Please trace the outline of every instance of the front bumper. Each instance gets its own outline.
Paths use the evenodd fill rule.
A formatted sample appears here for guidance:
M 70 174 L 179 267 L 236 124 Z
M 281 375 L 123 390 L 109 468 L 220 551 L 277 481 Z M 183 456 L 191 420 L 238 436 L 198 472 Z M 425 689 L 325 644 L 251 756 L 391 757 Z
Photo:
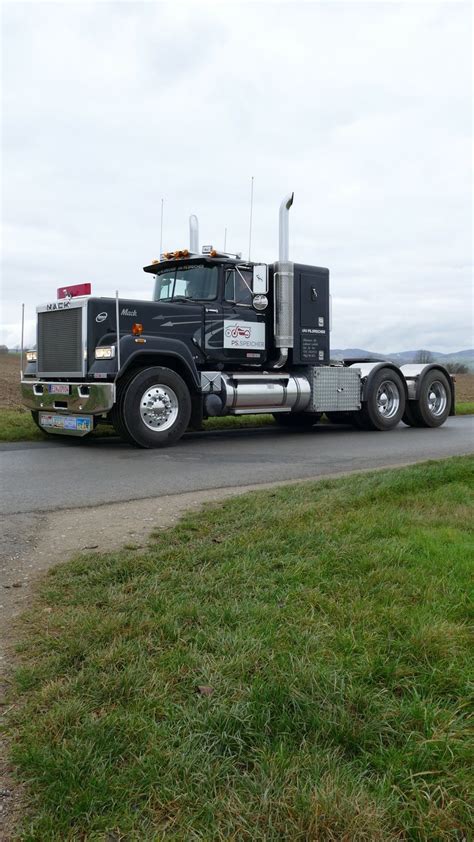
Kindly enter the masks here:
M 54 381 L 21 380 L 22 403 L 30 409 L 38 411 L 43 410 L 59 413 L 100 415 L 109 412 L 115 402 L 115 383 L 69 383 Z M 58 385 L 68 386 L 69 394 L 56 394 L 50 392 L 49 387 Z

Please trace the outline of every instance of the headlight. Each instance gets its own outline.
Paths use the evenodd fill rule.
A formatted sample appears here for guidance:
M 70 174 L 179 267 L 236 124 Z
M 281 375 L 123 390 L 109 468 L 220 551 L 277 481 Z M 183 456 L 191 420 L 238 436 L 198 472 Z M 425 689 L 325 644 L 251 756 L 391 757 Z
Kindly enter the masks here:
M 35 350 L 31 350 L 26 352 L 26 358 L 27 362 L 36 362 L 37 360 L 37 351 Z
M 99 360 L 100 359 L 111 359 L 115 357 L 115 346 L 100 346 L 95 348 L 95 359 Z

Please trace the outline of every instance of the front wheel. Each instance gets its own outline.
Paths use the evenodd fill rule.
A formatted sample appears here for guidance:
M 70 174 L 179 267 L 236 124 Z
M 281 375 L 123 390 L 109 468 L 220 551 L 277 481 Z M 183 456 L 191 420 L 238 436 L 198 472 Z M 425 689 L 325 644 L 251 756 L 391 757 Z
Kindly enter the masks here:
M 183 379 L 174 370 L 163 367 L 151 367 L 139 371 L 128 384 L 122 396 L 120 408 L 121 422 L 129 440 L 139 447 L 154 448 L 169 446 L 177 442 L 188 426 L 191 414 L 191 397 L 187 386 Z

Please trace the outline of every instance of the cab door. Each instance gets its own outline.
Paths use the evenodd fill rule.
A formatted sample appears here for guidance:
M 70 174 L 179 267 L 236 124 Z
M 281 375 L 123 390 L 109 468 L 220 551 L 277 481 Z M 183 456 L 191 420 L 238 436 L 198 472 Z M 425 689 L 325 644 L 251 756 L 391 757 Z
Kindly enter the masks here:
M 252 304 L 252 267 L 235 265 L 230 267 L 224 267 L 224 277 L 222 311 L 223 315 L 223 356 L 225 361 L 233 364 L 250 365 L 260 365 L 266 360 L 266 350 L 268 346 L 267 325 L 268 318 L 264 313 L 256 311 Z

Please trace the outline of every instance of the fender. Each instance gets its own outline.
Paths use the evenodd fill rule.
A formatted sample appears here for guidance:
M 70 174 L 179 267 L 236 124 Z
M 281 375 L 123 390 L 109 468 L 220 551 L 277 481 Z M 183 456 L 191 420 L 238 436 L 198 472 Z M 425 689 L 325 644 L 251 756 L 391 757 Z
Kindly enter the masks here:
M 455 415 L 455 382 L 452 376 L 443 365 L 436 363 L 418 364 L 407 364 L 401 367 L 401 371 L 407 383 L 408 395 L 408 400 L 418 400 L 422 382 L 426 374 L 431 370 L 437 370 L 444 374 L 447 379 L 450 386 L 451 394 L 451 406 L 450 415 Z
M 189 375 L 191 381 L 196 390 L 200 391 L 200 378 L 192 352 L 183 341 L 171 338 L 159 336 L 152 336 L 144 334 L 139 338 L 145 339 L 146 343 L 136 344 L 134 336 L 126 336 L 121 338 L 120 347 L 122 364 L 120 370 L 117 374 L 117 379 L 125 373 L 138 358 L 143 359 L 147 357 L 155 357 L 163 356 L 176 358 L 185 368 Z
M 397 373 L 401 378 L 405 392 L 405 397 L 407 401 L 409 399 L 408 392 L 407 382 L 402 370 L 397 366 L 389 361 L 375 361 L 371 362 L 367 362 L 353 363 L 347 367 L 358 369 L 360 370 L 361 378 L 361 399 L 365 400 L 372 381 L 374 376 L 380 369 L 385 368 L 389 369 Z

